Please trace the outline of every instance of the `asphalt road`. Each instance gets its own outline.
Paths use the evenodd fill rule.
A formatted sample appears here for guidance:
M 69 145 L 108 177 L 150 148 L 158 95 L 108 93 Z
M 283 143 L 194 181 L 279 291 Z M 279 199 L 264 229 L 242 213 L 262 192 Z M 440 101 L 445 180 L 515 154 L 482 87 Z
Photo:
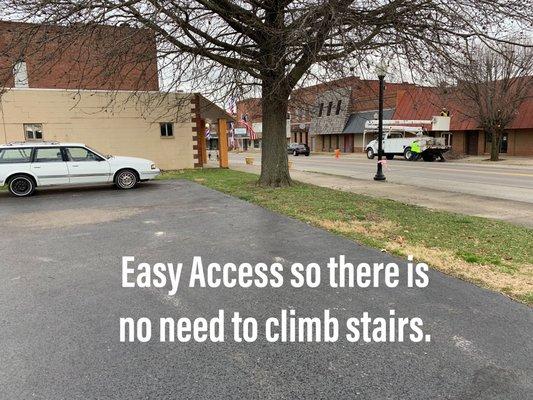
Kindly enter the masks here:
M 15 199 L 0 193 L 0 276 L 0 399 L 9 399 L 298 399 L 499 399 L 529 399 L 533 389 L 533 310 L 506 298 L 436 272 L 430 272 L 430 286 L 424 289 L 395 288 L 337 289 L 326 287 L 294 289 L 289 285 L 276 289 L 180 289 L 176 296 L 168 296 L 166 288 L 121 288 L 121 256 L 128 255 L 147 262 L 184 262 L 186 279 L 193 256 L 200 255 L 208 262 L 304 262 L 325 263 L 329 257 L 344 254 L 352 263 L 397 260 L 334 235 L 189 182 L 177 181 L 147 183 L 135 191 L 123 192 L 109 188 L 43 191 L 29 199 Z M 119 317 L 212 317 L 220 308 L 263 320 L 288 308 L 295 308 L 299 315 L 320 316 L 324 308 L 341 320 L 368 312 L 373 316 L 387 317 L 391 308 L 400 316 L 423 318 L 425 333 L 431 335 L 431 343 L 362 343 L 296 344 L 266 343 L 261 336 L 256 343 L 158 343 L 119 343 Z
M 475 195 L 508 200 L 533 203 L 533 166 L 484 165 L 455 162 L 408 162 L 398 157 L 393 160 L 388 160 L 384 171 L 388 181 L 396 183 L 412 185 L 427 188 Z M 339 160 L 330 155 L 293 156 L 289 154 L 289 158 L 293 163 L 295 170 L 318 172 L 364 179 L 372 179 L 376 170 L 376 159 L 368 160 L 363 154 L 359 157 L 349 156 L 342 156 Z M 238 154 L 230 153 L 230 164 L 244 164 L 245 153 Z M 260 153 L 253 153 L 253 157 L 260 163 Z

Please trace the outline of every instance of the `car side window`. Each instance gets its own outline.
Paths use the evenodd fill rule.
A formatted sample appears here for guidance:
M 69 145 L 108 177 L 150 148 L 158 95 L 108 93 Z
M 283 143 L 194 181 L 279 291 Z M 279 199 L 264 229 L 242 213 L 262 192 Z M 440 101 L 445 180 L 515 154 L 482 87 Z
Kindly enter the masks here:
M 32 148 L 11 148 L 7 149 L 0 149 L 0 164 L 23 163 L 27 163 L 31 161 L 31 156 Z
M 69 147 L 65 148 L 67 156 L 69 161 L 81 162 L 88 161 L 101 161 L 102 159 L 101 157 L 89 150 L 85 148 L 81 147 Z
M 38 163 L 49 162 L 63 162 L 63 158 L 61 150 L 59 147 L 53 147 L 49 148 L 37 147 L 35 150 L 34 162 Z

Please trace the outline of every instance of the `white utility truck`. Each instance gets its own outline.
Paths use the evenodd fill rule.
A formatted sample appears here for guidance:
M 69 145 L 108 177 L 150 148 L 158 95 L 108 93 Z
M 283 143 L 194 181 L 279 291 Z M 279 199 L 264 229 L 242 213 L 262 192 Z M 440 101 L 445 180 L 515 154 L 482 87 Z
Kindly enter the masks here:
M 424 161 L 433 161 L 438 158 L 444 162 L 443 154 L 451 149 L 450 117 L 444 116 L 437 116 L 430 120 L 383 120 L 383 132 L 382 153 L 387 159 L 391 160 L 397 155 L 403 155 L 407 160 L 411 159 L 411 146 L 414 141 L 418 140 L 422 151 L 421 156 Z M 366 143 L 365 138 L 370 134 L 377 137 L 365 145 L 364 149 L 369 159 L 373 159 L 378 153 L 378 142 L 377 138 L 378 126 L 378 120 L 366 121 L 363 137 L 363 143 Z M 423 125 L 431 125 L 432 129 L 429 131 L 424 130 Z

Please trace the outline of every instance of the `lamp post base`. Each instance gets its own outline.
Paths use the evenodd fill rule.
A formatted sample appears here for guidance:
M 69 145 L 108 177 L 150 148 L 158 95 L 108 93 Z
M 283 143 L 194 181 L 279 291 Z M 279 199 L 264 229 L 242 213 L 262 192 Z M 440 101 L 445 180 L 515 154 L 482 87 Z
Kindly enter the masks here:
M 377 172 L 375 176 L 374 175 L 374 180 L 379 181 L 383 181 L 387 179 L 383 173 L 382 165 L 380 160 L 378 163 Z

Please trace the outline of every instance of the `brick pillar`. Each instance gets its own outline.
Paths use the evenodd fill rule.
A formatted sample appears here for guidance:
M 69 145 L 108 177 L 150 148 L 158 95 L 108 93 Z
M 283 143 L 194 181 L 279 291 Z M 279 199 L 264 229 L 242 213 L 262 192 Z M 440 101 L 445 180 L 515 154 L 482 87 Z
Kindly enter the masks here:
M 198 145 L 199 163 L 202 166 L 207 163 L 207 155 L 206 146 L 205 131 L 206 123 L 204 119 L 199 119 L 198 138 Z

